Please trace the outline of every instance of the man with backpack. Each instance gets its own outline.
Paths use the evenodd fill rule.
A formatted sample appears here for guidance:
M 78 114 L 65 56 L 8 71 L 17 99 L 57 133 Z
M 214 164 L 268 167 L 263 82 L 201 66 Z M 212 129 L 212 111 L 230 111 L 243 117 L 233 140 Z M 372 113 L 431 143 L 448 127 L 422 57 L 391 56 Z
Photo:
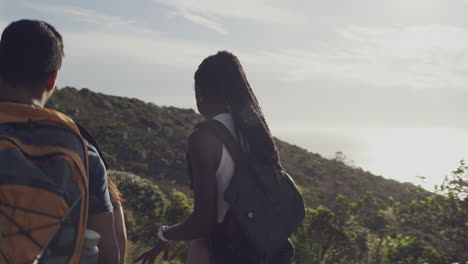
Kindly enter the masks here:
M 106 170 L 97 150 L 84 139 L 77 125 L 68 117 L 61 113 L 44 108 L 46 101 L 52 96 L 64 54 L 62 37 L 54 27 L 44 21 L 30 20 L 20 20 L 12 23 L 4 29 L 0 42 L 0 243 L 0 263 L 79 263 L 87 228 L 94 230 L 100 234 L 99 249 L 99 263 L 119 263 L 119 252 L 115 236 L 112 208 L 108 191 Z

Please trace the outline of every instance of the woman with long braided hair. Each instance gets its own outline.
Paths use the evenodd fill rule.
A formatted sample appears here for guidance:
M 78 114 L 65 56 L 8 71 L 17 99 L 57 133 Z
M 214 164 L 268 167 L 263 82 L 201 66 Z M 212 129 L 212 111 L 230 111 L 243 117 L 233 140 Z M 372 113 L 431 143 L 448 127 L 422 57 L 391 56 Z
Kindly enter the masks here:
M 249 246 L 235 222 L 229 209 L 229 205 L 224 199 L 224 192 L 228 186 L 234 173 L 235 165 L 233 158 L 227 150 L 226 146 L 210 131 L 196 128 L 188 138 L 188 157 L 191 179 L 191 184 L 194 194 L 194 211 L 184 222 L 171 226 L 162 226 L 158 233 L 161 242 L 151 250 L 141 255 L 136 261 L 145 260 L 154 260 L 157 254 L 169 248 L 171 240 L 192 240 L 186 263 L 191 264 L 259 264 L 261 261 L 252 261 L 252 258 L 244 259 L 242 255 L 256 254 Z M 207 119 L 217 120 L 225 126 L 245 151 L 249 151 L 257 159 L 282 169 L 282 167 L 276 146 L 257 100 L 248 82 L 239 60 L 231 53 L 222 51 L 203 60 L 195 74 L 195 95 L 199 112 Z M 288 243 L 280 252 L 268 261 L 260 263 L 275 264 L 290 264 L 293 253 L 292 245 Z M 240 242 L 233 246 L 232 241 Z
M 271 135 L 267 124 L 257 100 L 250 86 L 245 74 L 239 61 L 234 55 L 226 51 L 222 51 L 205 59 L 201 64 L 195 74 L 195 81 L 197 104 L 200 111 L 204 111 L 206 107 L 209 113 L 214 103 L 219 105 L 220 110 L 226 111 L 231 114 L 236 128 L 244 134 L 246 141 L 250 143 L 251 151 L 255 153 L 256 157 L 268 162 L 273 162 L 276 166 L 281 167 L 279 156 L 276 145 Z

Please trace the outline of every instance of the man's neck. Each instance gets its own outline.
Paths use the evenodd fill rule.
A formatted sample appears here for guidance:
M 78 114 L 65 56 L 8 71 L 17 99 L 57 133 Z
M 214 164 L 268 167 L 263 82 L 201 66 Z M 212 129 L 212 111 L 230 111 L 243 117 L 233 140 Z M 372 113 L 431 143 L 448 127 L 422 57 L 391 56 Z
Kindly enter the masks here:
M 15 87 L 14 89 L 6 88 L 8 87 L 2 87 L 0 90 L 0 99 L 17 103 L 33 105 L 35 105 L 40 107 L 44 107 L 45 102 L 44 98 L 45 96 L 43 95 L 38 98 L 35 96 L 33 96 L 23 89 L 19 87 Z

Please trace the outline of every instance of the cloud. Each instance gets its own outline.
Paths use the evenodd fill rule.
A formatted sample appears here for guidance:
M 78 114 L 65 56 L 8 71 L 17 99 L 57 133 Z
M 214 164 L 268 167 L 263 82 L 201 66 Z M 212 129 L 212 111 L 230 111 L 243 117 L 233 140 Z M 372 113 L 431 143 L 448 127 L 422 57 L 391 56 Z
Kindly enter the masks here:
M 103 32 L 98 29 L 94 31 L 62 31 L 65 41 L 66 56 L 61 72 L 59 86 L 69 85 L 79 87 L 85 87 L 102 92 L 115 95 L 135 97 L 148 101 L 153 101 L 161 105 L 172 105 L 191 108 L 195 107 L 193 97 L 193 73 L 204 58 L 217 51 L 217 47 L 207 43 L 198 43 L 183 41 L 154 34 L 123 34 L 116 32 Z
M 67 17 L 71 17 L 77 19 L 81 22 L 89 23 L 94 25 L 107 26 L 119 27 L 128 26 L 136 22 L 134 21 L 126 19 L 119 16 L 112 15 L 100 12 L 95 10 L 89 9 L 73 6 L 54 6 L 41 3 L 40 4 L 26 1 L 19 2 L 25 7 L 41 12 L 53 14 Z
M 459 27 L 435 25 L 419 25 L 417 26 L 391 27 L 386 28 L 347 26 L 336 31 L 339 41 L 330 41 L 328 46 L 307 50 L 284 49 L 266 51 L 260 54 L 254 55 L 254 60 L 277 70 L 280 78 L 284 81 L 306 83 L 317 79 L 340 80 L 344 83 L 364 84 L 375 87 L 410 87 L 416 89 L 468 89 L 468 29 Z
M 349 50 L 352 58 L 362 66 L 369 68 L 370 73 L 379 73 L 377 80 L 384 81 L 389 84 L 398 85 L 407 85 L 418 89 L 439 88 L 467 89 L 468 77 L 466 73 L 468 69 L 468 30 L 460 27 L 436 25 L 417 25 L 403 27 L 381 28 L 350 27 L 345 30 L 358 40 L 352 41 L 353 47 Z
M 153 2 L 163 5 L 172 9 L 180 16 L 194 23 L 205 26 L 218 32 L 225 33 L 223 26 L 213 18 L 234 18 L 238 20 L 277 25 L 297 25 L 305 23 L 307 21 L 306 17 L 283 6 L 281 1 L 248 0 L 229 1 L 211 0 L 200 0 L 196 1 L 186 0 L 153 0 Z
M 207 18 L 190 12 L 185 9 L 179 9 L 172 14 L 174 14 L 182 17 L 189 21 L 199 25 L 203 26 L 220 33 L 225 34 L 227 33 L 223 25 L 219 23 L 212 19 Z
M 216 51 L 216 47 L 209 44 L 201 43 L 190 43 L 169 38 L 162 37 L 157 34 L 151 34 L 150 36 L 134 35 L 129 35 L 98 31 L 90 32 L 76 32 L 68 31 L 63 34 L 67 43 L 67 54 L 70 54 L 70 60 L 79 60 L 97 58 L 100 60 L 105 60 L 109 58 L 117 58 L 122 61 L 130 61 L 142 65 L 164 65 L 179 68 L 186 68 L 195 69 L 205 56 Z

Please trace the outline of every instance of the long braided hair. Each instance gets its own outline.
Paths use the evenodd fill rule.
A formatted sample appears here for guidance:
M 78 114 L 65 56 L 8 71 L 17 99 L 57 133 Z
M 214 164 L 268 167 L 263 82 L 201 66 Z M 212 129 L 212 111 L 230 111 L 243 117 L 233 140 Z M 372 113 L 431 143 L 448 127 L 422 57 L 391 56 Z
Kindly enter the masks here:
M 235 126 L 247 140 L 251 151 L 259 160 L 273 164 L 279 168 L 282 168 L 278 151 L 262 112 L 257 100 L 251 88 L 241 65 L 236 56 L 229 52 L 225 51 L 221 51 L 216 54 L 208 57 L 200 64 L 194 76 L 195 82 L 196 96 L 210 99 L 219 100 L 227 105 L 232 115 Z

